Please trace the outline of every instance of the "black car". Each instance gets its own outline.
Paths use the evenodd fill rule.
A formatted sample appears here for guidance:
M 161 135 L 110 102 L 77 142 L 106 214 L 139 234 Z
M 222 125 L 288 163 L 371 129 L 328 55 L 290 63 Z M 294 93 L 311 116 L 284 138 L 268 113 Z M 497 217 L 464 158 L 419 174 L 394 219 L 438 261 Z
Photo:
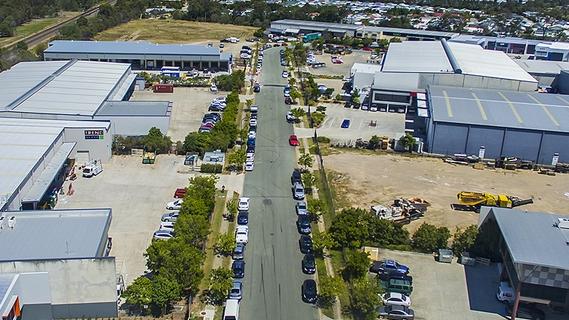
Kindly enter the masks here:
M 257 132 L 257 126 L 252 126 L 254 127 L 249 127 L 249 131 L 252 132 Z
M 301 178 L 301 174 L 299 169 L 294 169 L 291 176 L 291 184 L 293 185 L 298 182 L 298 183 L 302 183 Z
M 315 258 L 313 254 L 307 254 L 303 257 L 302 262 L 302 271 L 306 274 L 314 274 L 316 270 L 315 259 Z
M 250 119 L 258 119 L 258 117 L 257 113 L 253 113 L 250 115 Z M 255 128 L 257 127 L 255 126 L 254 126 Z
M 535 304 L 527 303 L 520 303 L 518 307 L 518 311 L 516 317 L 516 319 L 543 320 L 546 320 L 545 312 L 537 307 Z M 512 310 L 513 306 L 508 304 L 507 309 L 507 315 L 510 316 L 512 315 Z
M 221 120 L 221 115 L 218 113 L 208 113 L 206 114 L 205 114 L 203 118 L 205 119 L 210 118 L 217 120 Z
M 255 84 L 253 88 L 253 91 L 256 93 L 260 92 L 261 88 L 262 87 L 258 84 Z
M 244 276 L 245 266 L 245 262 L 242 260 L 234 260 L 232 264 L 232 269 L 234 276 L 234 278 L 243 278 Z
M 247 145 L 247 147 L 246 152 L 249 153 L 254 153 L 255 151 L 255 145 Z
M 308 235 L 301 235 L 299 242 L 300 251 L 304 254 L 308 254 L 313 252 L 313 245 L 311 237 Z
M 311 223 L 310 218 L 306 215 L 299 215 L 296 223 L 297 227 L 299 233 L 306 235 L 311 233 Z
M 247 225 L 248 223 L 248 214 L 245 212 L 240 212 L 237 217 L 237 224 L 240 225 Z
M 310 279 L 309 280 L 305 280 L 302 286 L 302 299 L 304 302 L 311 303 L 315 303 L 317 299 L 317 290 L 316 283 L 314 280 Z

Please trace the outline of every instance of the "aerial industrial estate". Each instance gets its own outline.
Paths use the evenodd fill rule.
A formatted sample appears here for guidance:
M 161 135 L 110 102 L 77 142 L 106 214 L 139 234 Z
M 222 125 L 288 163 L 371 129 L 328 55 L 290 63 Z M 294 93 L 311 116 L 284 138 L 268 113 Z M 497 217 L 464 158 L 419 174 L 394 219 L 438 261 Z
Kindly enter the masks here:
M 188 40 L 158 44 L 145 39 L 85 40 L 52 40 L 42 52 L 43 61 L 20 62 L 0 73 L 0 242 L 5 246 L 0 255 L 0 312 L 5 319 L 135 318 L 141 316 L 235 320 L 240 319 L 568 319 L 569 311 L 569 215 L 569 42 L 464 34 L 457 32 L 401 28 L 362 23 L 357 9 L 345 23 L 283 19 L 274 21 L 264 30 L 242 39 L 231 33 L 199 43 Z

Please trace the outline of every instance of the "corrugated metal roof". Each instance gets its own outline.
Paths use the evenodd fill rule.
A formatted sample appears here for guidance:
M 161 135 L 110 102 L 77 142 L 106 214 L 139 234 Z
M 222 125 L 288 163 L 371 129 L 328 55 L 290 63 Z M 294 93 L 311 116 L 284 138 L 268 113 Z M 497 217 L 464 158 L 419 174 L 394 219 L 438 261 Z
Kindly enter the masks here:
M 47 53 L 70 53 L 93 54 L 135 54 L 158 55 L 176 55 L 199 56 L 220 56 L 219 48 L 198 45 L 178 44 L 157 44 L 145 41 L 84 41 L 62 40 L 57 40 L 49 43 L 49 47 L 44 51 Z
M 374 77 L 372 88 L 376 89 L 391 90 L 410 92 L 414 92 L 418 90 L 419 84 L 420 75 L 417 73 L 399 73 L 377 72 Z
M 0 169 L 0 210 L 23 182 L 27 179 L 30 172 L 38 163 L 42 157 L 46 154 L 58 137 L 66 127 L 95 128 L 110 128 L 110 123 L 106 122 L 88 121 L 68 121 L 46 120 L 38 120 L 7 118 L 0 118 Z
M 550 42 L 541 40 L 518 38 L 520 37 L 501 37 L 483 36 L 463 34 L 459 34 L 448 40 L 452 42 L 469 43 L 496 42 L 500 43 L 519 44 L 525 44 L 536 45 L 540 43 L 552 43 Z
M 3 212 L 4 219 L 0 233 L 0 243 L 4 244 L 0 254 L 0 261 L 11 261 L 39 259 L 93 258 L 98 256 L 98 252 L 102 242 L 107 240 L 107 233 L 111 220 L 111 209 L 83 209 L 79 210 L 27 211 Z M 11 217 L 15 217 L 14 222 L 14 227 L 10 229 L 8 221 Z
M 165 101 L 111 101 L 105 103 L 97 113 L 96 116 L 170 116 L 171 110 L 171 106 L 169 102 Z
M 486 50 L 477 45 L 449 42 L 448 44 L 463 74 L 476 75 L 495 78 L 517 80 L 537 83 L 537 81 L 532 77 L 503 52 L 500 51 Z
M 554 76 L 560 74 L 562 70 L 569 70 L 569 62 L 552 61 L 544 60 L 522 60 L 518 59 L 514 60 L 517 64 L 527 72 L 531 74 L 548 75 Z
M 428 90 L 430 102 L 431 113 L 434 121 L 498 127 L 513 128 L 559 132 L 569 132 L 569 96 L 531 92 L 503 91 L 479 89 L 470 89 L 454 87 L 429 86 Z
M 382 71 L 387 72 L 412 72 L 435 73 L 454 73 L 453 69 L 440 41 L 406 41 L 401 43 L 394 43 L 390 44 L 383 63 Z
M 440 31 L 427 30 L 417 29 L 411 29 L 399 28 L 385 27 L 363 26 L 363 30 L 366 32 L 387 32 L 397 34 L 419 36 L 431 37 L 444 38 L 450 38 L 457 35 L 459 33 Z
M 496 208 L 492 208 L 487 217 L 493 215 L 502 232 L 506 244 L 515 263 L 551 267 L 565 270 L 569 270 L 569 247 L 567 243 L 569 239 L 569 230 L 558 229 L 555 225 L 559 218 L 567 218 L 567 216 L 558 215 L 539 212 L 525 212 L 513 209 Z

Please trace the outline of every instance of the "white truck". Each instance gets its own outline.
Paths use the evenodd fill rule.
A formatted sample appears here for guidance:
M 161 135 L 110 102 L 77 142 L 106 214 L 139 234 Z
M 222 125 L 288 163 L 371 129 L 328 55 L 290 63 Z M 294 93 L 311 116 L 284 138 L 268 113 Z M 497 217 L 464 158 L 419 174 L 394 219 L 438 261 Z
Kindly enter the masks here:
M 84 177 L 89 178 L 97 175 L 103 171 L 103 169 L 102 164 L 100 160 L 94 160 L 87 162 L 85 166 L 82 171 L 83 178 Z
M 236 299 L 227 299 L 225 304 L 225 308 L 223 316 L 223 320 L 238 320 L 239 318 L 239 301 Z

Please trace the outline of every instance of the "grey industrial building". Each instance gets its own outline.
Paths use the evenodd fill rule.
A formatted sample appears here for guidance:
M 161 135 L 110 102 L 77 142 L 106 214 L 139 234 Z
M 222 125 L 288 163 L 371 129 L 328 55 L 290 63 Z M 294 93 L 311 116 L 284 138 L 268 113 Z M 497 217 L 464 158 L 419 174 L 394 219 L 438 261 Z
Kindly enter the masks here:
M 333 36 L 343 37 L 345 36 L 363 38 L 379 39 L 396 37 L 408 40 L 429 40 L 450 39 L 458 33 L 425 30 L 383 27 L 379 27 L 350 24 L 333 23 L 314 21 L 285 19 L 281 20 L 272 21 L 268 31 L 272 33 L 290 35 L 304 34 L 317 32 L 330 34 Z
M 212 71 L 224 71 L 231 72 L 232 54 L 221 52 L 219 48 L 198 45 L 178 44 L 157 44 L 144 41 L 83 41 L 57 40 L 49 43 L 48 47 L 44 52 L 44 59 L 49 61 L 77 59 L 81 60 L 124 63 L 128 63 L 136 70 L 159 70 L 166 66 L 178 67 L 182 70 L 201 70 L 208 69 Z
M 502 279 L 509 281 L 515 293 L 515 299 L 522 301 L 569 309 L 569 257 L 567 253 L 569 241 L 569 220 L 566 216 L 537 212 L 527 212 L 511 209 L 486 207 L 481 210 L 479 221 L 479 228 L 496 235 L 494 244 L 502 259 Z
M 560 77 L 561 73 L 565 70 L 569 71 L 569 62 L 548 61 L 544 60 L 528 60 L 516 59 L 515 62 L 539 82 L 539 85 L 543 87 L 552 87 L 553 91 L 558 91 L 558 86 L 560 82 Z
M 372 82 L 370 95 L 363 101 L 371 107 L 376 106 L 380 111 L 405 112 L 413 105 L 415 96 L 419 93 L 424 93 L 428 85 L 454 86 L 458 87 L 524 91 L 530 92 L 537 89 L 538 81 L 525 71 L 503 52 L 486 50 L 476 45 L 448 42 L 444 40 L 438 41 L 409 41 L 391 44 L 383 59 L 380 73 L 376 72 Z
M 111 221 L 111 209 L 83 209 L 78 210 L 30 211 L 3 212 L 0 216 L 0 243 L 4 244 L 0 256 L 0 312 L 4 319 L 45 320 L 68 318 L 80 319 L 117 317 L 117 283 L 115 259 L 108 256 L 111 246 L 108 236 L 108 231 Z
M 131 71 L 130 65 L 126 64 L 72 60 L 68 61 L 26 62 L 18 64 L 6 71 L 0 73 L 0 117 L 61 120 L 86 120 L 111 121 L 112 134 L 132 136 L 145 134 L 153 127 L 158 127 L 164 134 L 168 131 L 172 106 L 168 101 L 133 102 L 128 101 L 135 87 L 136 74 Z
M 558 162 L 569 162 L 569 96 L 530 92 L 522 92 L 499 90 L 472 89 L 440 86 L 429 86 L 428 91 L 428 110 L 426 129 L 426 147 L 428 152 L 447 155 L 458 154 L 479 154 L 481 148 L 485 149 L 483 157 L 493 159 L 504 156 L 521 158 L 543 164 L 551 164 L 554 156 L 558 156 Z

